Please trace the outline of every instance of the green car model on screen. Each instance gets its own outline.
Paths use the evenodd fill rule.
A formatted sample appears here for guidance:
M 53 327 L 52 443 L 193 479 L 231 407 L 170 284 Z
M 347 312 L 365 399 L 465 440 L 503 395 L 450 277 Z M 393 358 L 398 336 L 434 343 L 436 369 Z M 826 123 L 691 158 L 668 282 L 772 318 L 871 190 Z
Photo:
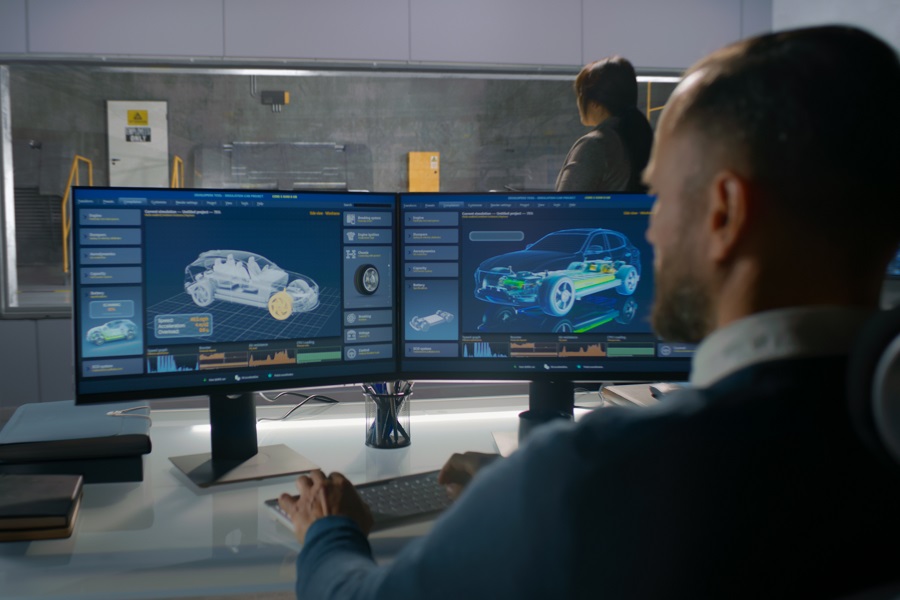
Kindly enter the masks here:
M 537 307 L 548 315 L 559 317 L 568 315 L 577 300 L 599 292 L 614 290 L 620 295 L 629 296 L 633 294 L 640 280 L 640 252 L 622 233 L 606 229 L 584 229 L 559 230 L 546 235 L 523 250 L 502 254 L 483 261 L 476 270 L 475 298 L 491 303 L 512 306 L 518 309 Z
M 99 346 L 109 342 L 134 339 L 137 332 L 137 327 L 132 321 L 125 319 L 118 319 L 90 329 L 87 333 L 86 337 L 89 342 Z

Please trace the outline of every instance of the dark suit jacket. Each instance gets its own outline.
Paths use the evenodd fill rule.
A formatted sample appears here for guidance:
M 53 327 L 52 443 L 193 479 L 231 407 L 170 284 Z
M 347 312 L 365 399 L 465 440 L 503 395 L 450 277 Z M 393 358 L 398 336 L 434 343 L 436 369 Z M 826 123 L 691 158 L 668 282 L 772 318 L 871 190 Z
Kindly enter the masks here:
M 303 598 L 689 598 L 831 598 L 882 583 L 900 575 L 900 472 L 864 447 L 850 423 L 844 389 L 845 358 L 777 360 L 741 370 L 705 390 L 689 390 L 671 395 L 653 409 L 600 408 L 574 424 L 552 424 L 532 433 L 527 443 L 507 460 L 495 462 L 476 478 L 428 536 L 410 543 L 391 565 L 375 566 L 365 539 L 347 518 L 329 517 L 313 524 L 298 560 L 298 597 Z

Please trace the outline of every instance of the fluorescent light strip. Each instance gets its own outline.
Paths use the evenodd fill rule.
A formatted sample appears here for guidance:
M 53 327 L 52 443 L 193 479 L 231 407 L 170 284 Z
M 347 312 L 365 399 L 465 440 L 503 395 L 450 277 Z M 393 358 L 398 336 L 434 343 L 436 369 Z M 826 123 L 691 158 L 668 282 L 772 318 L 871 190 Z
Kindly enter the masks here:
M 366 418 L 352 417 L 350 418 L 310 419 L 303 419 L 279 421 L 262 421 L 257 424 L 258 430 L 277 429 L 305 429 L 364 428 L 366 424 Z M 499 420 L 513 420 L 518 418 L 520 410 L 504 411 L 478 412 L 451 414 L 428 414 L 411 416 L 410 421 L 415 424 L 465 422 Z M 191 431 L 195 433 L 208 433 L 211 426 L 207 423 L 192 426 Z M 577 419 L 591 410 L 577 408 L 575 414 Z
M 637 82 L 664 83 L 677 83 L 681 81 L 681 77 L 673 76 L 645 76 L 637 75 Z

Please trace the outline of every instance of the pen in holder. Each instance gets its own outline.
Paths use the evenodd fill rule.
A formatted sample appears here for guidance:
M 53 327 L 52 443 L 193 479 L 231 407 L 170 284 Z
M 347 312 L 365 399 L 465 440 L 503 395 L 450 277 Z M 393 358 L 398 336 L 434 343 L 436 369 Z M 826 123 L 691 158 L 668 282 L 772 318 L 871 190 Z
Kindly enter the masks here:
M 413 381 L 393 381 L 389 382 L 370 383 L 362 384 L 363 391 L 366 399 L 366 445 L 375 448 L 399 448 L 407 446 L 411 443 L 410 434 L 410 412 L 408 400 L 412 393 Z

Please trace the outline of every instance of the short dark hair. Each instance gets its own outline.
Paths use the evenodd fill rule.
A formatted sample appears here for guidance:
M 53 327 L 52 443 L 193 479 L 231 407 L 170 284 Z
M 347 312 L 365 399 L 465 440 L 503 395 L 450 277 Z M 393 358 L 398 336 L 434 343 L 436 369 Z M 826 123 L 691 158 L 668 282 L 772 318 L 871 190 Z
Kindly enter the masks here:
M 823 26 L 772 33 L 737 42 L 708 56 L 690 69 L 685 78 L 694 78 L 667 128 L 674 132 L 689 129 L 711 145 L 710 151 L 729 156 L 761 191 L 775 199 L 775 204 L 795 223 L 803 221 L 823 228 L 819 231 L 836 232 L 842 222 L 848 235 L 871 235 L 875 227 L 879 238 L 870 242 L 881 248 L 900 239 L 900 177 L 895 173 L 900 165 L 900 110 L 895 106 L 900 96 L 900 62 L 893 48 L 864 30 L 848 26 Z M 850 232 L 851 226 L 869 231 Z M 865 215 L 868 206 L 873 207 L 873 214 Z
M 602 105 L 614 115 L 618 115 L 627 109 L 636 107 L 638 89 L 635 69 L 629 60 L 617 55 L 593 62 L 583 67 L 577 76 L 574 85 L 576 94 L 582 106 L 587 106 L 587 102 L 592 101 Z

